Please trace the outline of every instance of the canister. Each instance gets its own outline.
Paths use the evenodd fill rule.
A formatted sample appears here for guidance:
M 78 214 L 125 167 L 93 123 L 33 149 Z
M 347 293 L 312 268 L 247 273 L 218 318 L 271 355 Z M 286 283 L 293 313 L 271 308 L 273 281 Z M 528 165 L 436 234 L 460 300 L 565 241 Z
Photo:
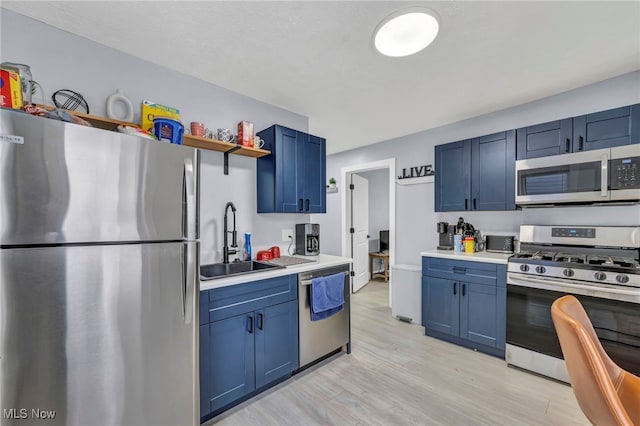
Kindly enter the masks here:
M 464 249 L 465 253 L 474 253 L 475 249 L 475 241 L 474 237 L 468 237 L 464 238 Z

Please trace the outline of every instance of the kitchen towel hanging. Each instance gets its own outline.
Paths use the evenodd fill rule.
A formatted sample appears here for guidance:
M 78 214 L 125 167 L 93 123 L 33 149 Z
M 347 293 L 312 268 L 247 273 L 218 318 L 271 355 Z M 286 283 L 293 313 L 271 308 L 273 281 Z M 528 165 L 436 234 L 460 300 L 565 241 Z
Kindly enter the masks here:
M 311 309 L 311 321 L 317 321 L 327 318 L 341 311 L 344 306 L 344 273 L 330 275 L 311 279 L 310 305 Z

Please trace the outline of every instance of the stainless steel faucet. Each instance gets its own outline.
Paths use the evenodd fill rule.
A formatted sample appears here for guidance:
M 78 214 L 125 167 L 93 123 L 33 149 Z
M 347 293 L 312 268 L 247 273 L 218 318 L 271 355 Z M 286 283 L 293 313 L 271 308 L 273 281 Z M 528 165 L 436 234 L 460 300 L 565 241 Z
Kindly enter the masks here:
M 225 207 L 224 220 L 224 234 L 223 241 L 224 239 L 223 256 L 223 263 L 229 263 L 229 254 L 237 254 L 237 242 L 236 219 L 236 208 L 232 202 L 227 202 Z M 227 218 L 228 220 L 228 209 L 231 208 L 233 215 L 233 230 L 228 232 Z M 228 233 L 232 233 L 232 237 L 231 250 L 228 246 Z

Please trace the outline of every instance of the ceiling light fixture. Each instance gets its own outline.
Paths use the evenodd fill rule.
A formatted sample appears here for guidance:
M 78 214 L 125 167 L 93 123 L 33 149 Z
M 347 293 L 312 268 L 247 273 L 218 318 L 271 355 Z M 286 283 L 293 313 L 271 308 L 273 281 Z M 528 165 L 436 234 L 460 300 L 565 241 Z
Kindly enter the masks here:
M 374 45 L 379 52 L 385 56 L 398 57 L 408 56 L 416 53 L 424 49 L 433 42 L 437 35 L 439 30 L 439 23 L 433 12 L 427 10 L 422 8 L 413 8 L 399 11 L 386 17 L 377 27 L 373 37 Z

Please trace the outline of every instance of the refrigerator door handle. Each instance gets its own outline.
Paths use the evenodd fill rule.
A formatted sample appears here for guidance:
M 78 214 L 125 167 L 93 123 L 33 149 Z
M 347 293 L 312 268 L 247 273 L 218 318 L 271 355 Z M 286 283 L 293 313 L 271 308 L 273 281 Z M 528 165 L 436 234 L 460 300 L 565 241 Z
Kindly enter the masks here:
M 188 158 L 184 160 L 184 192 L 183 215 L 183 236 L 189 241 L 194 241 L 196 238 L 196 217 L 194 167 L 192 159 Z
M 194 243 L 183 243 L 183 271 L 182 275 L 183 279 L 182 288 L 183 317 L 185 324 L 191 324 L 193 317 L 193 307 L 195 292 L 195 250 L 193 249 L 197 247 Z

